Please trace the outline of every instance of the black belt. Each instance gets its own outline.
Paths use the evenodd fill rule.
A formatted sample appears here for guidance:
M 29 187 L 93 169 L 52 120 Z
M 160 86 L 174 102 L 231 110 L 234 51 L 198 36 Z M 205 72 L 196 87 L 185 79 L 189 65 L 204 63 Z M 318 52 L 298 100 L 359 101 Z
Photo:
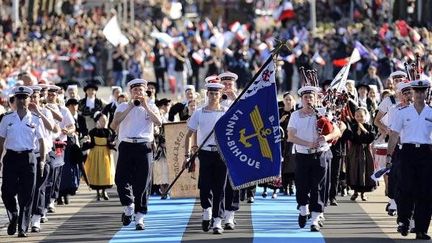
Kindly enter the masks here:
M 428 144 L 418 144 L 404 143 L 403 145 L 402 143 L 402 148 L 414 148 L 418 149 L 423 148 L 428 148 L 432 145 Z
M 8 149 L 7 150 L 8 153 L 17 154 L 26 154 L 34 152 L 32 151 L 34 150 L 30 150 L 16 151 Z

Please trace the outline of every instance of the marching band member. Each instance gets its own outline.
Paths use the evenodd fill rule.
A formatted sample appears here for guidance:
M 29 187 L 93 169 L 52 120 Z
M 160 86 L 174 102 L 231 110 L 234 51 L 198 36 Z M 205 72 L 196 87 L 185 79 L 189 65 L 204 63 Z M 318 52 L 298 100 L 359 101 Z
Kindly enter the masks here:
M 198 157 L 200 162 L 199 173 L 199 178 L 200 200 L 203 211 L 202 228 L 204 232 L 210 231 L 211 223 L 213 219 L 213 234 L 223 234 L 222 223 L 222 217 L 224 216 L 225 188 L 227 181 L 227 168 L 217 149 L 214 134 L 212 135 L 202 147 L 199 151 Z M 206 106 L 197 109 L 188 122 L 188 130 L 185 137 L 185 144 L 186 158 L 182 166 L 185 167 L 191 152 L 195 153 L 204 140 L 207 135 L 211 133 L 218 119 L 225 114 L 226 108 L 220 105 L 220 101 L 222 94 L 223 85 L 219 82 L 218 76 L 209 76 L 213 78 L 207 78 L 208 82 L 205 86 L 207 90 L 208 101 Z M 197 141 L 190 138 L 196 133 L 197 135 Z
M 292 113 L 288 125 L 288 141 L 294 144 L 296 161 L 295 182 L 297 191 L 296 196 L 300 211 L 298 219 L 298 223 L 301 229 L 305 227 L 309 211 L 312 211 L 312 220 L 311 231 L 320 231 L 320 221 L 323 216 L 325 202 L 324 201 L 325 189 L 326 181 L 325 181 L 328 162 L 328 158 L 331 157 L 330 147 L 327 142 L 332 140 L 340 136 L 340 131 L 335 125 L 332 132 L 326 135 L 319 134 L 317 130 L 317 114 L 314 108 L 316 106 L 318 87 L 310 86 L 304 86 L 298 91 L 302 104 L 302 108 Z
M 7 113 L 3 118 L 0 124 L 0 155 L 6 150 L 2 162 L 3 166 L 2 198 L 10 220 L 7 232 L 10 236 L 16 233 L 18 223 L 18 237 L 27 237 L 27 233 L 30 222 L 32 199 L 34 194 L 36 183 L 36 175 L 43 175 L 46 153 L 43 132 L 43 123 L 39 116 L 31 113 L 28 108 L 30 100 L 29 97 L 34 92 L 28 87 L 21 86 L 13 88 L 13 93 L 15 97 L 16 111 Z M 36 148 L 36 143 L 39 143 L 40 163 L 38 168 L 34 151 Z
M 124 211 L 122 216 L 123 226 L 131 224 L 133 214 L 135 213 L 136 230 L 144 230 L 144 215 L 148 212 L 147 203 L 151 184 L 152 144 L 154 137 L 154 126 L 160 126 L 162 122 L 158 109 L 155 105 L 149 103 L 149 98 L 146 94 L 147 86 L 147 81 L 142 79 L 133 79 L 128 84 L 129 91 L 131 95 L 132 101 L 128 103 L 122 103 L 117 108 L 111 126 L 113 130 L 118 130 L 118 138 L 119 142 L 117 166 L 115 176 L 115 182 L 121 203 L 124 207 Z
M 398 213 L 398 231 L 403 236 L 407 236 L 409 232 L 410 220 L 414 212 L 414 217 L 416 233 L 416 239 L 427 240 L 432 239 L 427 233 L 431 219 L 432 193 L 431 183 L 432 165 L 430 161 L 432 154 L 431 148 L 432 144 L 431 133 L 432 135 L 432 108 L 425 103 L 428 88 L 430 88 L 430 84 L 428 80 L 415 80 L 411 82 L 411 86 L 414 91 L 414 104 L 399 109 L 394 117 L 389 140 L 388 151 L 388 157 L 390 160 L 396 145 L 399 138 L 402 145 L 399 155 L 399 161 L 400 181 L 404 181 L 403 185 L 399 184 L 398 190 L 399 194 L 397 209 Z
M 231 183 L 226 183 L 225 192 L 225 213 L 224 217 L 225 223 L 225 229 L 230 230 L 234 230 L 235 226 L 235 212 L 239 210 L 240 204 L 240 190 L 233 190 Z M 221 105 L 228 109 L 233 103 L 236 100 L 237 96 L 236 80 L 238 79 L 238 75 L 234 73 L 230 72 L 224 72 L 217 76 L 224 87 L 222 90 Z
M 51 112 L 46 108 L 40 104 L 40 95 L 41 87 L 37 86 L 31 86 L 33 92 L 30 98 L 29 110 L 40 117 L 43 123 L 43 131 L 44 139 L 46 147 L 44 151 L 47 153 L 52 147 L 52 140 L 48 138 L 50 138 L 52 132 L 59 132 L 59 127 L 55 123 Z M 31 232 L 40 232 L 40 225 L 41 217 L 43 216 L 45 207 L 45 193 L 46 185 L 50 169 L 49 163 L 45 163 L 44 167 L 43 174 L 40 174 L 41 170 L 37 170 L 36 184 L 35 191 L 33 199 L 32 211 L 31 226 L 32 224 Z M 34 153 L 35 153 L 38 165 L 38 169 L 42 165 L 40 159 L 40 149 L 37 145 Z
M 58 198 L 59 194 L 62 173 L 62 169 L 64 164 L 64 146 L 67 140 L 67 135 L 75 132 L 75 123 L 72 115 L 69 110 L 65 107 L 57 103 L 58 97 L 57 91 L 61 88 L 53 85 L 48 87 L 48 93 L 46 101 L 47 101 L 46 107 L 53 113 L 54 119 L 56 119 L 55 114 L 60 114 L 61 119 L 56 124 L 60 127 L 60 131 L 56 133 L 52 133 L 52 135 L 54 146 L 54 151 L 51 151 L 50 153 L 54 159 L 50 160 L 50 171 L 47 184 L 46 191 L 46 205 L 49 213 L 55 212 L 54 201 Z
M 388 175 L 388 196 L 390 200 L 388 204 L 388 215 L 392 216 L 396 215 L 397 207 L 396 197 L 398 184 L 399 181 L 398 176 L 398 172 L 400 146 L 396 146 L 392 155 L 391 163 L 392 165 L 391 169 Z M 389 128 L 394 123 L 393 120 L 397 115 L 398 109 L 411 105 L 413 97 L 413 93 L 411 88 L 411 84 L 408 82 L 399 82 L 396 86 L 397 92 L 400 93 L 399 99 L 400 103 L 395 106 L 391 107 L 388 112 L 388 120 Z M 400 140 L 397 144 L 400 145 Z

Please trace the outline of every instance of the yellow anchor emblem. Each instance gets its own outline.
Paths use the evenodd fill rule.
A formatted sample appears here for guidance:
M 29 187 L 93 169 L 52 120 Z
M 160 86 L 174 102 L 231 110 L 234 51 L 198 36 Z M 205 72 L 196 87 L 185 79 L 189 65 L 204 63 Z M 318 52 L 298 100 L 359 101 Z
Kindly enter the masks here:
M 268 128 L 264 128 L 264 124 L 261 117 L 258 107 L 259 106 L 255 106 L 253 111 L 250 113 L 251 121 L 254 127 L 255 133 L 249 135 L 245 135 L 246 131 L 246 129 L 241 129 L 239 133 L 240 133 L 240 137 L 239 142 L 240 142 L 247 148 L 251 147 L 253 145 L 247 141 L 256 136 L 260 145 L 260 150 L 263 157 L 267 158 L 272 159 L 272 155 L 270 147 L 268 142 L 266 138 L 265 139 L 266 136 L 271 134 L 272 130 Z

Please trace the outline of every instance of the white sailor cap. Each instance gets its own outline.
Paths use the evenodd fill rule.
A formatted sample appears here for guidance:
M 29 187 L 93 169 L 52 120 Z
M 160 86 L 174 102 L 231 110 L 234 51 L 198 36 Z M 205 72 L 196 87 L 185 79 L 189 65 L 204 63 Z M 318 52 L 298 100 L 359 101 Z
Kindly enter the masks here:
M 351 84 L 355 85 L 355 80 L 349 79 L 345 81 L 347 82 L 345 83 L 353 83 Z
M 407 90 L 407 89 L 411 89 L 411 82 L 399 82 L 396 86 L 398 92 L 403 92 Z
M 33 91 L 34 92 L 41 92 L 42 88 L 42 87 L 38 85 L 33 85 L 35 86 L 29 86 L 29 89 L 30 87 Z
M 224 85 L 220 83 L 220 80 L 218 76 L 214 75 L 213 75 L 211 76 L 210 76 L 205 79 L 206 83 L 205 86 L 207 89 L 208 90 L 216 90 L 223 89 L 225 87 Z
M 305 94 L 316 93 L 320 92 L 320 88 L 319 87 L 311 86 L 305 86 L 301 88 L 298 91 L 299 96 L 303 96 Z
M 395 78 L 401 77 L 406 78 L 407 76 L 408 75 L 404 72 L 399 70 L 397 71 L 395 71 L 390 74 L 390 76 L 392 79 Z
M 59 86 L 53 85 L 49 85 L 47 88 L 48 92 L 56 92 L 60 90 L 61 88 Z
M 212 75 L 205 78 L 205 83 L 214 82 L 212 83 L 216 82 L 220 82 L 220 80 L 218 76 L 216 75 Z
M 122 88 L 119 86 L 111 86 L 111 89 L 112 91 L 119 90 L 121 94 L 122 91 Z
M 219 76 L 218 76 L 221 81 L 236 81 L 238 79 L 238 75 L 234 73 L 230 72 L 226 72 L 219 74 Z
M 425 89 L 430 87 L 430 82 L 427 80 L 415 80 L 411 82 L 411 87 L 414 89 Z
M 12 93 L 12 94 L 16 96 L 17 95 L 27 95 L 29 96 L 33 94 L 33 90 L 29 87 L 25 86 L 17 86 L 13 88 Z
M 78 86 L 76 85 L 68 85 L 67 88 L 67 90 L 72 90 L 70 89 L 74 90 L 78 90 Z
M 145 86 L 147 85 L 147 81 L 143 79 L 134 79 L 130 81 L 129 81 L 127 85 L 129 89 L 131 89 L 135 87 L 141 86 Z
M 195 86 L 193 85 L 186 85 L 184 89 L 185 92 L 189 90 L 192 90 L 190 91 L 195 92 Z

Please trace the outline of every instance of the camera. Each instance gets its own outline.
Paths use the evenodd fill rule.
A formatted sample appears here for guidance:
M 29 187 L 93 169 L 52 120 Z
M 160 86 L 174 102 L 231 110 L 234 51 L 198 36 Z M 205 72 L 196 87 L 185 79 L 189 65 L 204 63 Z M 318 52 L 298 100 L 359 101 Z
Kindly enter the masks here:
M 222 94 L 222 98 L 221 96 L 222 100 L 224 100 L 228 99 L 228 96 L 225 94 Z
M 137 99 L 133 101 L 133 104 L 136 106 L 140 106 L 141 104 L 140 100 Z

